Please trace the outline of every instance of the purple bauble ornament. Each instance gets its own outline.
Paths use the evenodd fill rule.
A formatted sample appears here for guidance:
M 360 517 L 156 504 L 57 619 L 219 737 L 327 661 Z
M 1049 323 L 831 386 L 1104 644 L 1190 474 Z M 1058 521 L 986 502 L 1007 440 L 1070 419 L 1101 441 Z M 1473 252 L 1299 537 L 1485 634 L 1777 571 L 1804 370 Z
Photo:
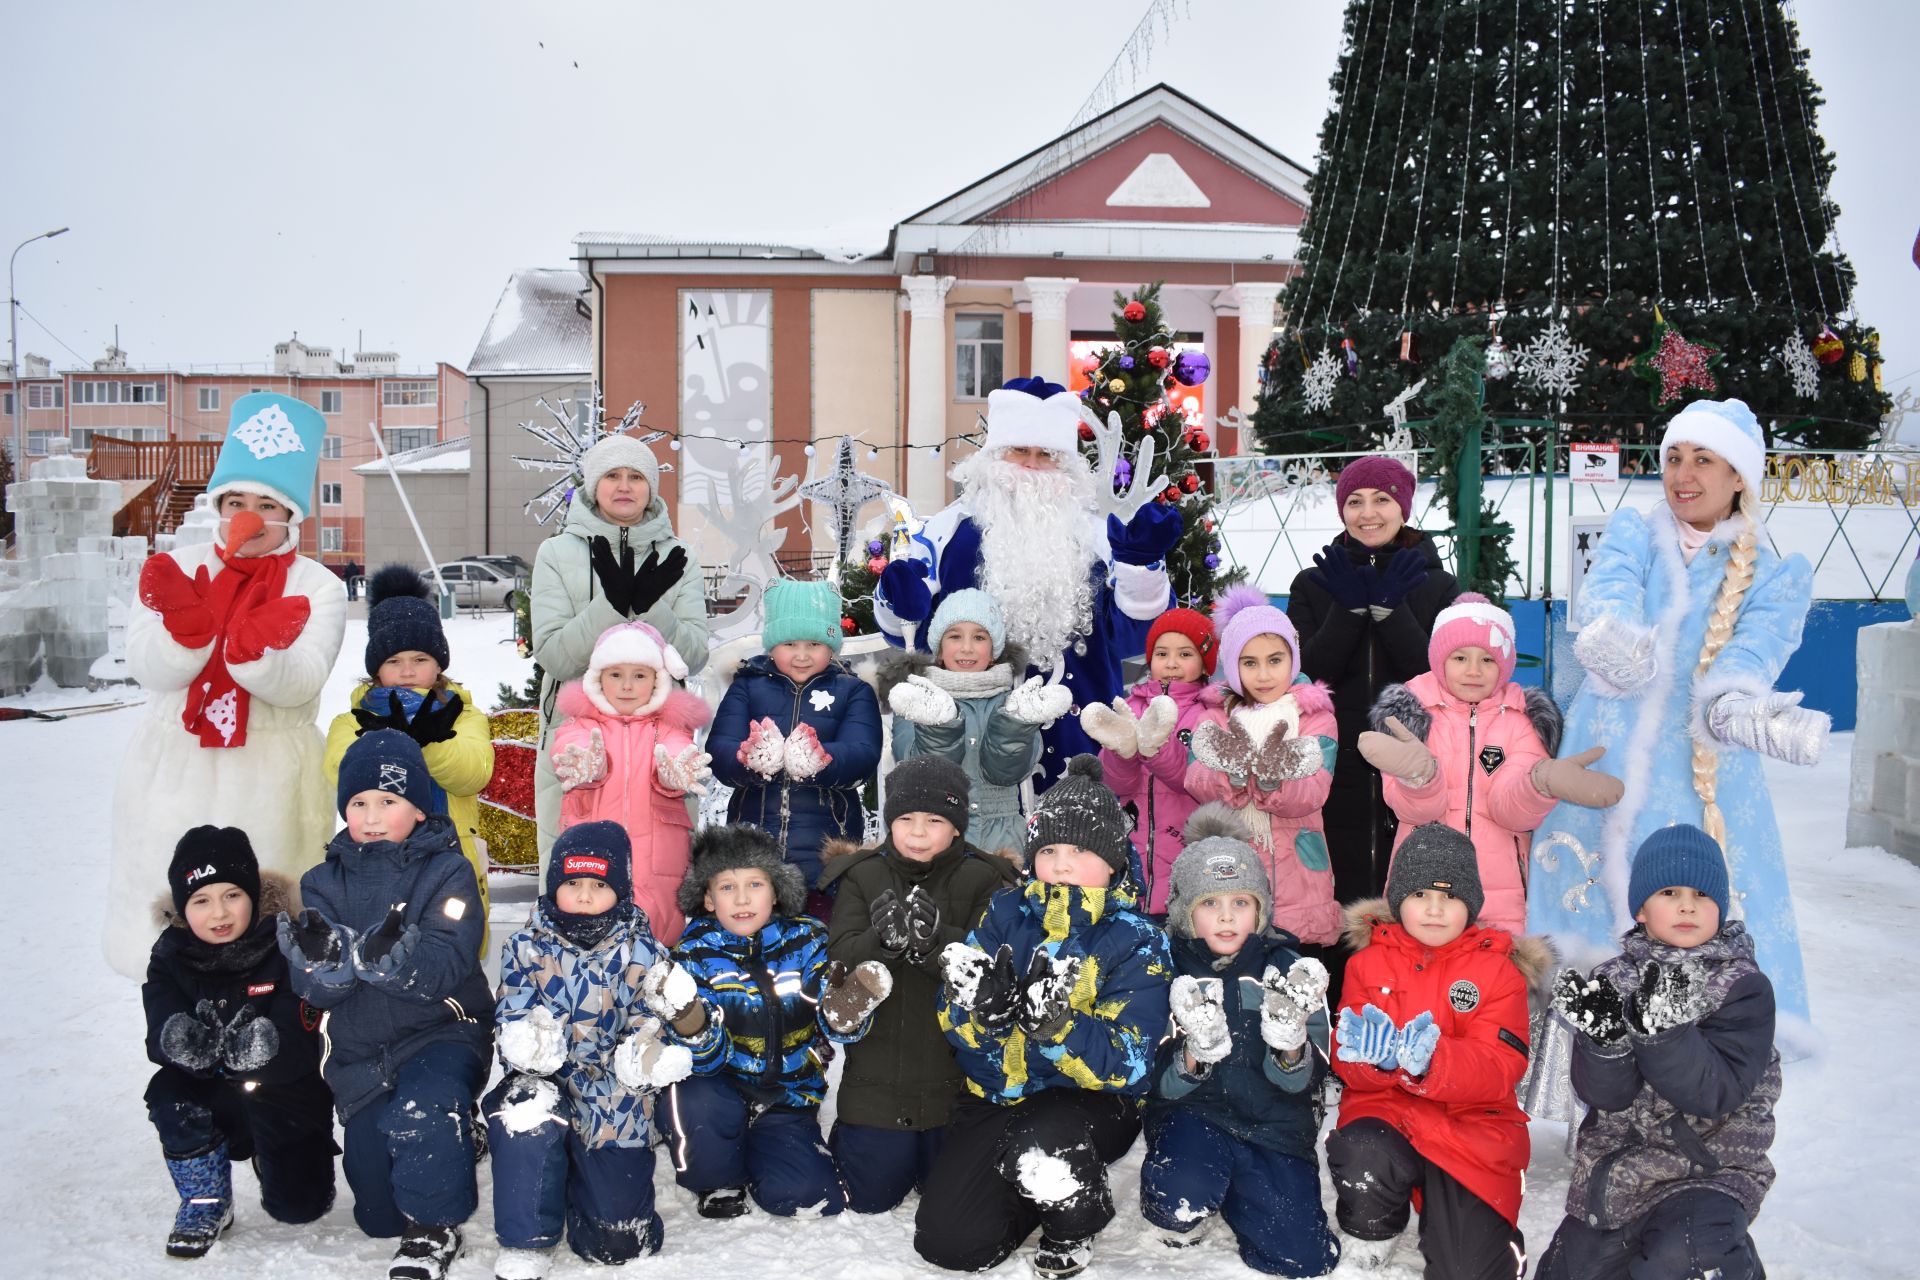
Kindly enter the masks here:
M 1204 353 L 1195 351 L 1181 351 L 1176 355 L 1172 369 L 1172 376 L 1180 383 L 1187 386 L 1196 386 L 1204 383 L 1210 373 L 1210 360 Z
M 1220 558 L 1218 555 L 1210 554 L 1204 558 L 1204 563 L 1208 569 L 1218 569 L 1220 562 Z
M 879 555 L 884 549 L 884 545 L 882 541 L 878 539 L 873 539 L 868 542 L 867 547 L 871 555 Z
M 1124 355 L 1119 358 L 1119 366 L 1123 369 L 1131 370 L 1134 366 L 1135 362 L 1133 356 Z

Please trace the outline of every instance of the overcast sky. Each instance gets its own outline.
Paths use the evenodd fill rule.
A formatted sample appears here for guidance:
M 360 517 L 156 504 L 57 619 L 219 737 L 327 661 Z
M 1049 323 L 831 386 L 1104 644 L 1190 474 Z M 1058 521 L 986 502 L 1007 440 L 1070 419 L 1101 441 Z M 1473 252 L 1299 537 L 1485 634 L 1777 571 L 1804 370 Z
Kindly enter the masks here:
M 579 230 L 762 235 L 829 229 L 878 246 L 890 224 L 1047 141 L 1070 123 L 1147 7 L 1146 0 L 790 3 L 561 2 L 105 3 L 5 0 L 3 93 L 14 148 L 0 182 L 0 248 L 64 223 L 70 234 L 20 253 L 21 346 L 69 367 L 97 356 L 115 333 L 137 365 L 261 362 L 293 330 L 313 344 L 397 350 L 406 366 L 467 362 L 509 272 L 521 266 L 565 264 Z M 1892 385 L 1920 385 L 1920 276 L 1909 256 L 1920 217 L 1920 173 L 1911 108 L 1920 7 L 1908 0 L 1806 0 L 1797 7 L 1814 74 L 1829 99 L 1817 123 L 1837 157 L 1841 240 L 1860 276 L 1858 311 L 1882 330 Z M 1310 167 L 1339 45 L 1339 0 L 1189 0 L 1126 90 L 1164 80 Z

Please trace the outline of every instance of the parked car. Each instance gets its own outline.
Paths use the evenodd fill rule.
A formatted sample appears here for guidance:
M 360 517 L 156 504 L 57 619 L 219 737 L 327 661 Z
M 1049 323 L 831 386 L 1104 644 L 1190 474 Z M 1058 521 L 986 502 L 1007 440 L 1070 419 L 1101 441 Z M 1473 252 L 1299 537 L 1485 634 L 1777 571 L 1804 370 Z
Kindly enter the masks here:
M 461 557 L 462 561 L 486 563 L 512 574 L 517 574 L 530 580 L 533 566 L 517 555 L 505 554 L 487 554 L 485 555 L 472 555 Z
M 488 562 L 470 560 L 443 563 L 438 567 L 440 576 L 460 606 L 478 609 L 508 607 L 508 598 L 512 592 L 526 584 L 526 578 L 516 572 Z

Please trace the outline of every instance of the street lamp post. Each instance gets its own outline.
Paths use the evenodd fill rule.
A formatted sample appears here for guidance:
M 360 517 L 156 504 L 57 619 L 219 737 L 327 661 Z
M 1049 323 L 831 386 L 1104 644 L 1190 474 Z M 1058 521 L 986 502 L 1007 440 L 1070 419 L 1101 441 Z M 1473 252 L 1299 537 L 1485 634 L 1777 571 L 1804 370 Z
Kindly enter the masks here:
M 13 401 L 14 471 L 16 480 L 26 480 L 26 431 L 24 413 L 25 392 L 17 338 L 17 300 L 14 283 L 14 262 L 21 249 L 38 240 L 54 238 L 67 232 L 69 228 L 63 227 L 31 237 L 17 245 L 9 259 L 8 297 Z

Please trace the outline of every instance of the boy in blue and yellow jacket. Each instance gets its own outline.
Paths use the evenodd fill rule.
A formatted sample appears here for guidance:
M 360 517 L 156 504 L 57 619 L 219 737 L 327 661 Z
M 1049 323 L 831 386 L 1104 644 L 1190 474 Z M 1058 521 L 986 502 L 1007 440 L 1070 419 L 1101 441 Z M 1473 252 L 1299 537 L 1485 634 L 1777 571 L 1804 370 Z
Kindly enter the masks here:
M 1129 824 L 1115 796 L 1101 784 L 1098 759 L 1078 755 L 1029 819 L 1027 850 L 1033 881 L 997 894 L 966 942 L 950 944 L 943 958 L 945 981 L 938 1012 L 972 1096 L 955 1106 L 942 1152 L 929 1175 L 916 1220 L 915 1249 L 928 1262 L 953 1270 L 986 1270 L 1006 1259 L 1039 1225 L 1042 1237 L 1032 1267 L 1042 1277 L 1076 1276 L 1090 1261 L 1092 1237 L 1114 1217 L 1105 1168 L 1125 1153 L 1140 1131 L 1140 1101 L 1149 1088 L 1156 1046 L 1166 1033 L 1171 965 L 1167 937 L 1145 916 L 1124 880 L 1130 857 Z
M 679 904 L 689 924 L 671 954 L 678 965 L 647 991 L 648 1004 L 693 1049 L 692 1077 L 672 1086 L 665 1118 L 679 1184 L 698 1195 L 701 1216 L 721 1220 L 746 1213 L 748 1194 L 766 1212 L 780 1216 L 839 1214 L 846 1205 L 838 1169 L 822 1141 L 817 1113 L 827 1091 L 828 1040 L 850 1043 L 866 1035 L 873 1012 L 891 991 L 891 974 L 875 960 L 848 970 L 827 960 L 828 928 L 803 913 L 807 885 L 770 835 L 754 826 L 738 824 L 705 829 L 696 836 Z

